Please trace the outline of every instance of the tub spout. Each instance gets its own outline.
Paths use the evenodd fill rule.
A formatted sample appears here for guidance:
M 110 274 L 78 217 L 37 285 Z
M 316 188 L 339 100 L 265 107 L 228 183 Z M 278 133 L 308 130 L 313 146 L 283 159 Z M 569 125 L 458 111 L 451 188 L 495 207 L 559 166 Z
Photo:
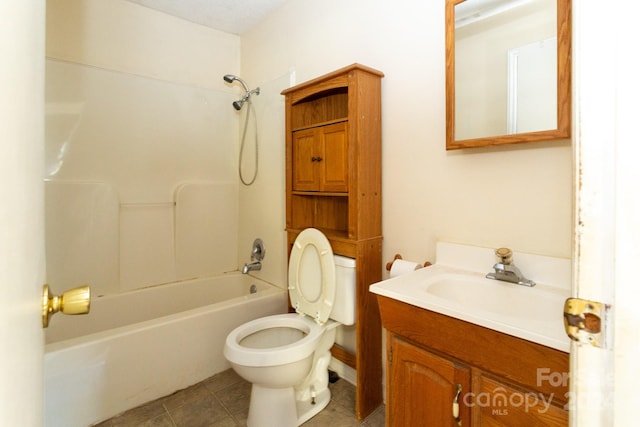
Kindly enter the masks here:
M 251 271 L 261 270 L 261 261 L 257 261 L 247 264 L 246 263 L 242 269 L 242 274 L 246 274 Z

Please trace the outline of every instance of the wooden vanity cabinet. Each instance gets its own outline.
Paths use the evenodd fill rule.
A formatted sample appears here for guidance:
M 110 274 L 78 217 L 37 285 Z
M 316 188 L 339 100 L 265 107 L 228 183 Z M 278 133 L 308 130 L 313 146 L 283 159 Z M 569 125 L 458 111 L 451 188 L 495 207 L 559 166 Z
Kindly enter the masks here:
M 309 227 L 317 228 L 325 234 L 331 243 L 333 253 L 356 259 L 356 353 L 336 345 L 332 349 L 333 356 L 356 370 L 356 417 L 361 420 L 382 404 L 382 328 L 376 297 L 368 291 L 370 285 L 382 280 L 381 161 L 381 81 L 383 73 L 359 64 L 354 64 L 282 91 L 285 97 L 286 209 L 286 228 L 289 253 L 296 238 L 301 231 Z
M 563 352 L 382 296 L 378 296 L 383 323 L 387 331 L 387 398 L 386 425 L 390 427 L 437 426 L 498 426 L 511 427 L 534 426 L 568 426 L 568 413 L 564 408 L 568 401 L 569 354 Z M 462 390 L 458 396 L 460 425 L 454 417 L 453 406 L 459 384 Z

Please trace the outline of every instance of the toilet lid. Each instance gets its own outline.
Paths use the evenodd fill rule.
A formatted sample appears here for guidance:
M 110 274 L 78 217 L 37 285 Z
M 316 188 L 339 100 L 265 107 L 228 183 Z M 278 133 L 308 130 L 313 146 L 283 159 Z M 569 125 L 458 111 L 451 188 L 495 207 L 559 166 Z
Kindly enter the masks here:
M 291 251 L 289 267 L 289 294 L 292 307 L 300 314 L 305 314 L 314 319 L 317 323 L 322 324 L 326 322 L 332 310 L 335 296 L 335 266 L 332 248 L 326 236 L 318 230 L 313 228 L 309 228 L 302 231 L 296 239 Z

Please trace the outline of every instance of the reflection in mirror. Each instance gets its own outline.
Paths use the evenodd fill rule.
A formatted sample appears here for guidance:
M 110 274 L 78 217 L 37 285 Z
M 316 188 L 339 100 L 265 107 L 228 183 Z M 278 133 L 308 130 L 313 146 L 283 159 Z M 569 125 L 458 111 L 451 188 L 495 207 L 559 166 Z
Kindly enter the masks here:
M 570 0 L 446 0 L 447 22 L 447 149 L 451 149 L 568 138 L 570 125 Z

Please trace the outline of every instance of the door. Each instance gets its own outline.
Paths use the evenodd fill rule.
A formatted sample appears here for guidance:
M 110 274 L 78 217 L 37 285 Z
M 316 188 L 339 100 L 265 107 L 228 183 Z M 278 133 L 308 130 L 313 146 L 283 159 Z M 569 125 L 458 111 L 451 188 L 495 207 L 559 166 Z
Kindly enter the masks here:
M 439 427 L 469 425 L 470 411 L 463 403 L 464 395 L 470 393 L 470 372 L 468 368 L 419 348 L 390 333 L 391 340 L 389 360 L 390 380 L 388 409 L 387 409 L 389 425 L 393 427 Z M 457 402 L 458 413 L 454 415 L 454 406 Z
M 292 185 L 294 191 L 346 192 L 348 192 L 348 150 L 347 127 L 346 121 L 329 125 L 316 127 L 293 132 L 293 141 L 292 145 L 293 155 L 293 181 Z
M 640 181 L 638 133 L 638 103 L 640 92 L 635 55 L 639 34 L 635 14 L 630 14 L 627 1 L 613 0 L 604 7 L 593 2 L 573 1 L 574 65 L 574 125 L 576 209 L 575 218 L 576 229 L 573 296 L 603 302 L 612 306 L 605 348 L 597 348 L 587 344 L 573 344 L 571 351 L 571 402 L 570 425 L 578 427 L 627 426 L 637 425 L 637 382 L 640 375 L 640 347 L 638 341 L 640 326 L 640 312 L 637 308 L 637 265 L 640 258 Z
M 45 279 L 44 244 L 44 189 L 43 185 L 44 149 L 43 137 L 44 107 L 44 32 L 45 4 L 43 0 L 24 1 L 0 1 L 0 8 L 0 116 L 0 146 L 2 162 L 0 171 L 0 287 L 4 303 L 0 314 L 0 426 L 34 427 L 43 425 L 43 400 L 42 379 L 43 333 L 41 315 L 41 291 Z
M 293 181 L 292 185 L 294 191 L 318 191 L 320 186 L 319 175 L 315 167 L 317 163 L 316 148 L 316 132 L 315 128 L 311 128 L 294 132 L 292 145 L 293 159 L 292 163 L 293 173 Z
M 317 165 L 320 167 L 321 185 L 320 184 L 321 191 L 332 192 L 348 192 L 348 172 L 349 166 L 348 149 L 347 122 L 342 122 L 320 128 L 320 160 Z
M 472 409 L 473 425 L 480 427 L 518 427 L 529 426 L 566 427 L 568 423 L 568 413 L 562 408 L 551 404 L 553 396 L 546 397 L 534 392 L 517 389 L 506 383 L 482 372 L 478 372 L 473 378 L 474 404 Z

